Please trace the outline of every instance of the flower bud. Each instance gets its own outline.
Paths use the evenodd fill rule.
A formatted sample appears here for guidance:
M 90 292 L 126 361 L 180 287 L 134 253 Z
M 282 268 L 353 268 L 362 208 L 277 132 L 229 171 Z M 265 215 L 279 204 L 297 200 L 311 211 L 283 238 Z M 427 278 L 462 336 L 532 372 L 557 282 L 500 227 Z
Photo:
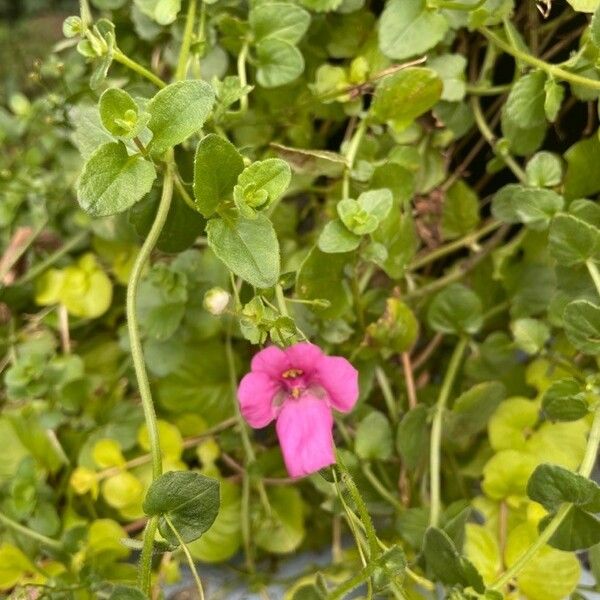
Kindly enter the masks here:
M 203 303 L 206 310 L 211 314 L 217 316 L 222 314 L 228 306 L 230 299 L 230 294 L 225 290 L 219 287 L 215 287 L 206 292 Z

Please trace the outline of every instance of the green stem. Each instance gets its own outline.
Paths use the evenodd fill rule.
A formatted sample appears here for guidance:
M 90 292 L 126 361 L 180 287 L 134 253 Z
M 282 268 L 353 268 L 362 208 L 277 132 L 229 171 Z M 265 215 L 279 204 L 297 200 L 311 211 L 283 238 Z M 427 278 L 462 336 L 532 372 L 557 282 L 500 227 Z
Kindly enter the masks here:
M 481 133 L 499 158 L 505 162 L 517 179 L 523 183 L 527 183 L 527 175 L 514 158 L 507 153 L 503 152 L 498 152 L 495 145 L 495 137 L 486 120 L 480 105 L 479 98 L 472 96 L 470 103 L 475 121 Z
M 17 251 L 11 256 L 10 260 L 6 262 L 0 270 L 0 287 L 4 279 L 13 267 L 30 247 L 41 233 L 47 224 L 47 220 L 45 219 L 30 233 L 25 242 L 21 244 Z
M 114 49 L 113 58 L 116 62 L 118 62 L 147 79 L 160 88 L 164 88 L 167 84 L 161 79 L 153 73 L 138 63 L 134 61 L 118 49 Z
M 375 375 L 388 409 L 391 420 L 395 423 L 398 419 L 398 409 L 395 398 L 385 371 L 378 365 L 375 370 Z
M 0 522 L 14 531 L 22 534 L 50 548 L 57 550 L 62 550 L 63 548 L 62 544 L 57 540 L 50 538 L 31 529 L 15 521 L 2 513 L 0 513 Z
M 486 27 L 482 27 L 478 29 L 486 38 L 504 51 L 521 61 L 532 66 L 540 69 L 557 79 L 564 80 L 576 85 L 587 87 L 591 89 L 600 90 L 600 81 L 594 80 L 575 74 L 560 67 L 546 62 L 522 50 L 511 45 Z
M 285 297 L 283 291 L 282 286 L 278 284 L 275 287 L 275 293 L 279 310 L 283 316 L 289 316 L 287 309 Z
M 492 584 L 489 589 L 496 590 L 500 590 L 522 571 L 522 570 L 544 545 L 550 540 L 552 536 L 557 530 L 574 504 L 566 503 L 561 506 L 552 519 L 540 534 L 533 544 L 522 554 L 516 562 L 497 579 Z M 596 409 L 583 460 L 578 471 L 579 475 L 588 478 L 593 470 L 600 444 L 600 405 Z
M 38 277 L 59 260 L 82 242 L 88 235 L 88 231 L 83 231 L 73 237 L 64 244 L 60 248 L 45 259 L 27 271 L 28 272 L 13 285 L 20 285 L 28 283 Z
M 438 248 L 413 261 L 410 266 L 411 270 L 416 270 L 447 255 L 452 253 L 465 247 L 471 246 L 483 237 L 499 228 L 503 224 L 499 221 L 495 220 L 491 220 L 478 230 L 464 236 Z
M 175 76 L 176 81 L 182 80 L 186 78 L 187 68 L 194 28 L 194 24 L 197 4 L 197 0 L 190 0 L 187 15 L 183 38 L 178 60 Z
M 371 470 L 370 466 L 365 464 L 366 465 L 362 465 L 362 471 L 364 475 L 381 497 L 397 510 L 400 511 L 404 510 L 404 507 L 382 483 Z
M 436 527 L 438 525 L 440 513 L 440 463 L 442 430 L 443 414 L 451 392 L 465 350 L 468 342 L 468 338 L 462 336 L 459 340 L 453 352 L 441 387 L 439 396 L 437 400 L 432 424 L 430 444 L 430 526 Z
M 204 600 L 204 593 L 202 584 L 195 566 L 194 560 L 186 544 L 173 524 L 170 518 L 165 514 L 163 516 L 177 540 L 186 557 L 186 558 L 197 588 L 200 600 Z
M 345 199 L 350 197 L 350 178 L 352 169 L 362 140 L 367 130 L 367 118 L 362 118 L 351 140 L 346 153 L 345 156 L 347 163 L 344 173 L 342 191 L 342 197 Z
M 594 262 L 590 260 L 586 261 L 586 266 L 591 277 L 592 278 L 599 296 L 600 294 L 600 272 L 598 268 Z
M 247 40 L 243 45 L 237 60 L 237 71 L 240 82 L 240 87 L 243 89 L 247 84 L 246 62 L 249 49 L 249 43 Z M 248 95 L 244 94 L 240 99 L 240 112 L 246 112 L 248 108 Z
M 126 307 L 127 323 L 131 352 L 149 439 L 153 481 L 162 475 L 162 460 L 157 422 L 149 381 L 144 362 L 143 352 L 136 311 L 136 303 L 138 287 L 142 273 L 154 248 L 168 215 L 173 193 L 173 165 L 169 162 L 166 167 L 161 198 L 153 224 L 138 254 L 131 272 L 126 295 Z M 144 549 L 142 553 L 140 569 L 140 579 L 142 590 L 148 593 L 150 586 L 150 580 L 152 549 L 156 524 L 152 525 L 152 518 L 148 524 L 144 536 Z
M 375 529 L 366 505 L 353 479 L 340 457 L 336 452 L 337 466 L 340 470 L 342 475 L 342 482 L 346 487 L 357 509 L 359 518 L 363 524 L 368 541 L 370 556 L 370 560 L 374 560 L 380 553 L 380 550 Z
M 470 94 L 480 96 L 485 96 L 500 95 L 509 92 L 512 88 L 512 84 L 496 85 L 492 86 L 480 85 L 477 84 L 473 85 L 467 85 L 466 88 L 467 93 Z
M 197 212 L 197 208 L 192 198 L 187 191 L 183 183 L 179 174 L 176 174 L 175 179 L 175 186 L 180 195 L 185 202 L 188 206 L 190 208 L 195 212 Z
M 143 545 L 140 557 L 139 566 L 138 584 L 142 591 L 150 598 L 151 585 L 152 563 L 154 540 L 158 526 L 158 516 L 153 516 L 148 521 L 145 528 L 143 538 Z

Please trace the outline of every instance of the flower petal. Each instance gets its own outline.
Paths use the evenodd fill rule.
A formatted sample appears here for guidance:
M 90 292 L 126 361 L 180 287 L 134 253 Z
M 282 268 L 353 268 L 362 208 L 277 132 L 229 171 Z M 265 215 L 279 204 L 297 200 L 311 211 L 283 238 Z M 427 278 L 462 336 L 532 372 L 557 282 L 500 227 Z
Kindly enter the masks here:
M 324 467 L 335 463 L 334 447 L 332 431 L 333 423 L 332 413 L 326 402 L 306 393 L 297 400 L 289 399 L 284 403 L 276 423 L 276 428 L 286 467 L 290 476 L 294 478 L 305 476 L 315 472 Z
M 324 357 L 322 350 L 316 345 L 306 342 L 302 342 L 293 345 L 285 349 L 285 353 L 289 361 L 291 368 L 297 369 L 301 369 L 305 375 L 309 375 L 317 369 L 319 363 Z
M 358 372 L 349 361 L 342 357 L 330 356 L 323 356 L 318 365 L 317 371 L 313 376 L 315 381 L 321 384 L 327 393 L 333 408 L 341 412 L 349 412 L 355 405 L 359 395 L 358 376 Z
M 276 416 L 276 410 L 273 403 L 274 396 L 281 390 L 278 382 L 265 372 L 250 372 L 243 377 L 238 388 L 238 398 L 242 415 L 251 427 L 256 428 L 262 428 L 269 424 Z
M 284 372 L 290 368 L 289 361 L 285 351 L 273 345 L 266 348 L 257 353 L 252 359 L 251 364 L 251 370 L 257 372 L 261 372 L 269 374 L 273 378 L 279 380 Z

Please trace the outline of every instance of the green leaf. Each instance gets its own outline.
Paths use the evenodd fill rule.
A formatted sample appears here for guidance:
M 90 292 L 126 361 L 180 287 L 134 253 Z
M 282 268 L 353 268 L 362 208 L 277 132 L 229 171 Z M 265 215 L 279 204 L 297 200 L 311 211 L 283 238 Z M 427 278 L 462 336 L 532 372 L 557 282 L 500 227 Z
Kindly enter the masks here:
M 300 76 L 304 70 L 304 59 L 302 53 L 293 45 L 286 41 L 273 38 L 268 38 L 259 42 L 256 47 L 257 61 L 257 65 L 256 80 L 262 87 L 271 88 L 282 86 L 292 82 Z
M 133 587 L 121 585 L 116 585 L 113 589 L 109 597 L 109 600 L 142 600 L 146 599 L 146 596 L 140 589 Z
M 558 214 L 552 221 L 549 234 L 549 250 L 555 260 L 560 264 L 568 266 L 583 264 L 588 260 L 600 261 L 600 229 L 571 214 Z
M 567 0 L 574 10 L 581 12 L 589 13 L 593 13 L 598 8 L 599 4 L 599 0 Z
M 148 127 L 154 134 L 150 144 L 152 151 L 160 154 L 172 147 L 183 142 L 190 136 L 199 131 L 210 114 L 215 100 L 213 89 L 207 82 L 199 80 L 187 80 L 171 84 L 159 91 L 150 101 L 147 108 L 150 115 Z
M 300 298 L 307 300 L 323 299 L 329 302 L 329 307 L 319 310 L 319 314 L 326 318 L 333 319 L 340 316 L 345 311 L 349 304 L 349 293 L 344 280 L 344 268 L 348 260 L 343 254 L 331 255 L 325 254 L 315 246 L 309 253 L 301 265 L 296 279 L 296 292 Z M 339 282 L 336 286 L 331 286 L 331 281 Z
M 488 381 L 476 385 L 460 395 L 454 402 L 452 409 L 446 416 L 448 422 L 445 427 L 448 440 L 457 439 L 462 436 L 471 436 L 477 434 L 486 429 L 489 420 L 499 405 L 506 398 L 506 387 L 498 381 Z
M 300 492 L 297 488 L 289 487 L 271 487 L 268 492 L 268 498 L 272 510 L 270 515 L 265 514 L 262 505 L 258 509 L 259 513 L 255 521 L 261 524 L 254 533 L 254 541 L 258 547 L 275 554 L 286 554 L 292 552 L 298 548 L 305 536 L 304 513 L 304 506 Z
M 256 6 L 249 13 L 249 22 L 257 42 L 267 38 L 275 38 L 293 44 L 297 44 L 307 31 L 310 23 L 310 13 L 291 3 L 285 2 L 274 2 Z
M 392 192 L 388 189 L 373 189 L 360 194 L 357 200 L 358 206 L 368 214 L 376 218 L 378 223 L 382 222 L 387 217 L 391 210 L 393 205 L 393 197 Z
M 7 591 L 13 588 L 29 575 L 36 572 L 36 567 L 31 561 L 18 547 L 8 543 L 3 543 L 0 547 L 0 590 Z
M 535 230 L 543 230 L 548 226 L 553 216 L 564 207 L 564 198 L 552 190 L 546 189 L 527 187 L 517 184 L 509 184 L 500 189 L 495 195 L 492 204 L 492 213 L 498 219 L 508 223 L 523 223 Z
M 423 53 L 432 48 L 442 40 L 448 28 L 448 22 L 442 13 L 436 8 L 428 9 L 425 0 L 414 0 L 410 2 L 403 0 L 391 0 L 386 5 L 379 22 L 379 49 L 390 59 L 404 59 Z
M 370 111 L 374 118 L 381 122 L 392 121 L 396 129 L 403 129 L 412 123 L 415 119 L 429 110 L 438 102 L 441 97 L 443 85 L 437 74 L 431 69 L 419 67 L 409 67 L 382 79 L 375 91 Z
M 577 300 L 568 304 L 564 311 L 563 316 L 565 332 L 570 342 L 580 351 L 592 355 L 596 355 L 600 353 L 600 307 L 585 300 Z
M 319 237 L 318 244 L 318 249 L 325 253 L 344 253 L 352 251 L 358 248 L 361 240 L 360 236 L 353 233 L 344 225 L 340 219 L 335 220 L 327 223 Z
M 343 0 L 301 0 L 301 4 L 307 8 L 313 11 L 318 12 L 327 12 L 335 10 L 342 4 Z
M 525 497 L 528 480 L 539 462 L 535 457 L 528 453 L 511 449 L 498 451 L 483 467 L 483 475 L 482 488 L 486 495 L 495 500 L 507 500 L 511 502 L 521 502 Z
M 600 542 L 600 521 L 592 514 L 583 510 L 576 506 L 572 506 L 557 529 L 553 534 L 548 542 L 549 545 L 559 550 L 570 552 L 574 552 L 592 547 Z M 540 533 L 551 519 L 553 515 L 549 515 L 540 522 Z
M 220 481 L 220 505 L 219 512 L 212 526 L 198 539 L 189 544 L 189 550 L 194 558 L 203 562 L 218 563 L 228 560 L 239 550 L 242 542 L 242 533 L 240 520 L 241 498 L 239 486 L 227 481 Z
M 419 324 L 412 310 L 403 302 L 396 297 L 386 298 L 386 307 L 384 313 L 376 322 L 369 324 L 366 330 L 369 343 L 398 353 L 405 352 L 411 349 L 415 342 L 418 336 Z
M 425 534 L 423 551 L 427 565 L 441 582 L 447 585 L 458 585 L 474 588 L 478 593 L 483 593 L 485 587 L 481 576 L 471 561 L 460 555 L 450 537 L 441 529 L 430 527 Z
M 600 161 L 600 140 L 596 134 L 589 138 L 579 141 L 574 144 L 564 153 L 564 157 L 567 163 L 567 168 L 564 181 L 564 193 L 567 198 L 581 198 L 593 195 L 600 191 L 600 172 L 596 167 Z
M 138 155 L 129 156 L 123 143 L 119 142 L 103 144 L 93 153 L 85 164 L 77 184 L 79 205 L 88 213 L 95 217 L 112 215 L 127 210 L 142 198 L 149 192 L 156 177 L 156 172 L 153 164 Z
M 477 295 L 470 289 L 460 284 L 452 284 L 436 295 L 430 305 L 427 316 L 428 322 L 431 328 L 441 333 L 458 334 L 468 333 L 472 334 L 477 332 L 483 323 L 481 302 Z
M 266 216 L 260 214 L 253 220 L 239 219 L 233 222 L 226 222 L 220 218 L 212 219 L 207 226 L 207 236 L 209 246 L 231 271 L 252 285 L 259 288 L 268 288 L 276 284 L 280 271 L 279 244 L 272 224 Z
M 558 421 L 575 421 L 587 415 L 589 410 L 584 391 L 581 385 L 577 380 L 571 378 L 569 379 L 563 379 L 553 382 L 544 394 L 542 402 L 542 408 L 543 412 L 548 419 Z
M 526 166 L 526 171 L 528 184 L 535 187 L 551 187 L 560 184 L 562 177 L 562 161 L 559 155 L 546 151 L 542 151 L 535 154 L 528 162 Z
M 243 158 L 234 145 L 222 137 L 215 134 L 209 134 L 202 139 L 198 145 L 195 156 L 194 165 L 194 189 L 195 203 L 200 213 L 207 217 L 211 216 L 222 202 L 231 198 L 238 176 L 244 169 Z
M 108 478 L 103 482 L 102 489 L 102 494 L 107 504 L 118 510 L 125 509 L 130 506 L 138 504 L 142 500 L 144 487 L 141 481 L 136 477 L 127 471 L 123 471 Z
M 558 466 L 547 464 L 542 464 L 535 469 L 527 485 L 527 494 L 533 500 L 543 505 L 547 510 L 554 512 L 564 503 L 575 504 L 583 510 L 595 512 L 600 511 L 600 486 L 583 476 Z
M 99 103 L 99 111 L 101 120 L 104 127 L 113 135 L 119 137 L 119 136 L 128 138 L 133 137 L 139 132 L 139 108 L 133 99 L 126 91 L 116 88 L 112 88 L 105 91 L 100 98 Z
M 361 458 L 369 460 L 372 459 L 379 459 L 384 460 L 390 457 L 392 450 L 392 434 L 390 425 L 388 420 L 381 412 L 373 411 L 359 423 L 356 433 L 355 440 L 355 450 L 357 455 Z
M 139 8 L 141 12 L 149 17 L 161 25 L 168 25 L 174 22 L 181 8 L 181 0 L 134 0 L 135 5 Z
M 535 354 L 543 349 L 544 346 L 550 337 L 550 329 L 544 322 L 536 319 L 528 318 L 516 319 L 511 324 L 511 328 L 517 347 L 530 354 Z
M 233 190 L 233 197 L 236 204 L 244 216 L 252 217 L 256 210 L 264 210 L 273 205 L 284 193 L 288 187 L 291 180 L 291 171 L 289 165 L 281 159 L 273 158 L 255 162 L 246 168 L 239 175 Z
M 463 180 L 458 180 L 450 187 L 446 193 L 442 210 L 442 220 L 441 225 L 443 234 L 445 239 L 452 239 L 463 236 L 476 228 L 480 221 L 479 210 L 479 200 L 477 194 Z
M 211 527 L 217 516 L 219 509 L 219 481 L 194 472 L 171 471 L 162 475 L 157 479 L 153 481 L 145 497 L 143 505 L 144 512 L 149 516 L 159 516 L 159 529 L 162 535 L 173 545 L 180 544 L 164 517 L 168 517 L 184 542 L 190 542 L 198 538 Z
M 396 440 L 396 445 L 398 452 L 409 469 L 415 469 L 419 463 L 426 458 L 428 451 L 429 434 L 428 419 L 429 411 L 427 406 L 420 404 L 406 413 L 398 426 Z
M 544 108 L 546 119 L 554 124 L 559 114 L 565 95 L 565 87 L 553 79 L 547 79 L 545 86 L 545 93 Z
M 336 209 L 341 221 L 346 228 L 355 235 L 359 236 L 371 233 L 377 228 L 379 222 L 376 216 L 369 213 L 361 207 L 357 201 L 352 199 L 347 198 L 338 202 Z M 328 226 L 333 225 L 330 222 Z
M 510 119 L 518 126 L 524 128 L 531 128 L 545 123 L 545 112 L 544 108 L 546 75 L 544 71 L 538 70 L 529 73 L 518 79 L 516 83 L 513 85 L 506 102 L 505 108 Z
M 600 2 L 598 2 L 591 20 L 589 33 L 592 41 L 596 46 L 600 47 Z

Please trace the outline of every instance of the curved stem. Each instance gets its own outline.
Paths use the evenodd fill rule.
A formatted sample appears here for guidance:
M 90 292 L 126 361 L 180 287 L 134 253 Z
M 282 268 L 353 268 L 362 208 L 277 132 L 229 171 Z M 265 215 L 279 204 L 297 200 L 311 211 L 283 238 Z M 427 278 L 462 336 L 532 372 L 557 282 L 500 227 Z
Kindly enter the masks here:
M 165 513 L 164 518 L 180 545 L 180 546 L 184 553 L 196 585 L 200 600 L 204 600 L 204 594 L 203 587 L 192 556 L 186 544 L 168 516 Z
M 436 403 L 435 412 L 432 424 L 430 446 L 430 517 L 429 524 L 434 527 L 438 525 L 440 513 L 440 465 L 441 441 L 443 414 L 469 338 L 462 337 L 458 342 L 453 352 L 443 381 L 438 399 Z
M 350 186 L 350 178 L 352 169 L 362 140 L 367 130 L 367 118 L 362 118 L 351 140 L 346 153 L 345 156 L 347 163 L 345 170 L 343 179 L 342 196 L 344 199 L 349 198 Z
M 175 74 L 175 80 L 178 81 L 186 78 L 186 76 L 194 26 L 196 12 L 197 0 L 190 0 L 187 15 L 182 44 L 179 55 L 178 62 Z
M 522 571 L 527 564 L 550 539 L 557 530 L 574 504 L 566 503 L 559 508 L 555 515 L 532 545 L 524 552 L 514 564 L 497 579 L 492 584 L 489 589 L 496 590 L 500 590 Z M 590 432 L 584 457 L 578 472 L 582 476 L 589 477 L 593 469 L 596 459 L 600 442 L 600 405 L 595 411 L 593 423 Z
M 2 513 L 0 513 L 0 522 L 14 531 L 24 535 L 50 548 L 57 550 L 62 550 L 63 547 L 60 541 L 50 538 L 31 529 L 15 521 Z
M 249 44 L 246 40 L 238 56 L 237 63 L 237 69 L 238 75 L 240 82 L 240 86 L 242 89 L 247 85 L 246 62 L 247 57 L 249 48 Z M 240 111 L 245 112 L 248 108 L 248 95 L 244 94 L 240 99 Z
M 153 73 L 138 63 L 134 61 L 118 49 L 115 49 L 113 55 L 113 59 L 118 62 L 147 79 L 160 88 L 164 88 L 167 84 L 161 79 Z
M 173 193 L 173 164 L 168 163 L 165 171 L 162 194 L 155 219 L 149 232 L 135 261 L 127 288 L 126 303 L 127 324 L 132 358 L 138 384 L 142 406 L 149 439 L 153 480 L 157 479 L 162 473 L 162 462 L 157 421 L 148 377 L 144 362 L 143 352 L 136 311 L 136 304 L 137 292 L 142 273 L 161 232 L 169 212 Z M 146 528 L 144 536 L 144 545 L 141 558 L 140 573 L 140 581 L 142 589 L 147 594 L 149 590 L 153 541 L 157 523 L 151 518 Z
M 534 67 L 539 68 L 555 78 L 567 81 L 573 84 L 587 87 L 591 89 L 600 90 L 600 81 L 590 79 L 576 74 L 566 70 L 556 65 L 551 64 L 511 45 L 489 29 L 484 26 L 478 29 L 486 38 L 504 51 L 521 61 Z

